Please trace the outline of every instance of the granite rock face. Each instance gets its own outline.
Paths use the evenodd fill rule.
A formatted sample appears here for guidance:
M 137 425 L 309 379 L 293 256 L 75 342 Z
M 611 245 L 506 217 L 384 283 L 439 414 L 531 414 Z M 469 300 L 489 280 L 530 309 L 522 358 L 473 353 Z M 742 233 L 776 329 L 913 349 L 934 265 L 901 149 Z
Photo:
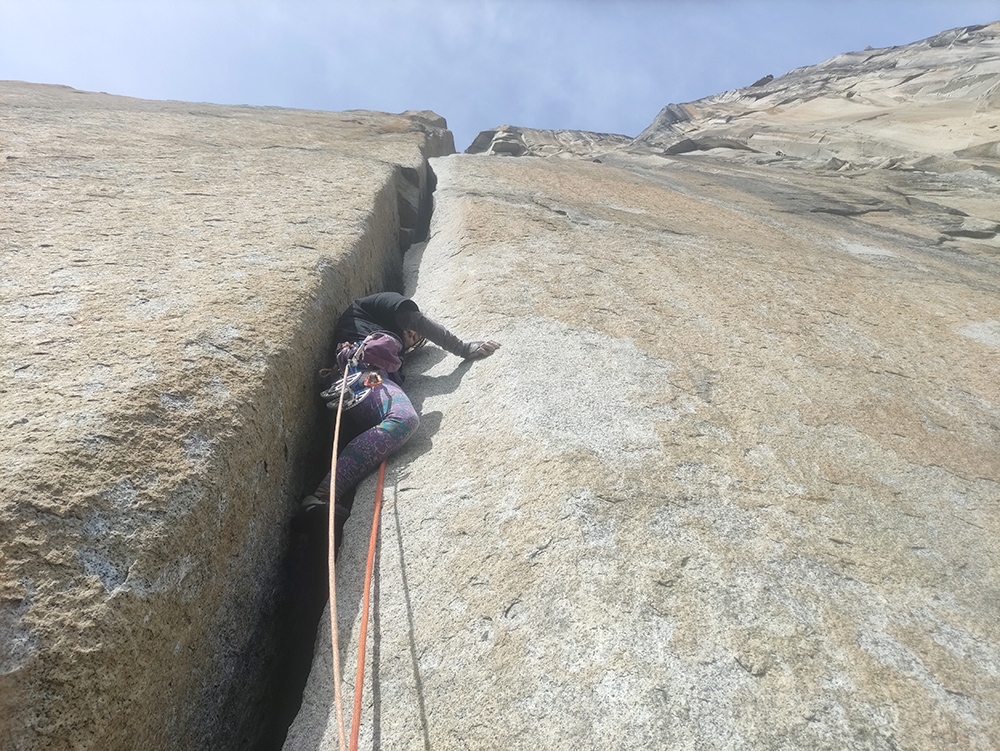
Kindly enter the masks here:
M 273 622 L 289 517 L 309 478 L 321 415 L 317 374 L 336 315 L 353 296 L 399 283 L 402 247 L 425 232 L 430 211 L 427 157 L 453 152 L 451 135 L 434 113 L 327 113 L 138 100 L 7 81 L 0 85 L 0 168 L 3 340 L 0 404 L 4 433 L 0 479 L 0 747 L 6 750 L 251 748 L 260 740 L 267 680 L 284 654 Z
M 661 150 L 665 155 L 722 149 L 736 150 L 746 161 L 755 162 L 755 155 L 765 154 L 837 171 L 862 168 L 927 169 L 937 172 L 973 169 L 997 170 L 997 146 L 1000 141 L 997 118 L 1000 107 L 1000 27 L 992 25 L 951 30 L 914 44 L 844 54 L 820 64 L 801 68 L 776 78 L 686 104 L 665 106 L 651 125 L 634 140 L 637 150 Z
M 999 25 L 951 32 L 907 47 L 858 53 L 666 113 L 630 146 L 598 139 L 579 159 L 537 157 L 525 130 L 505 127 L 484 136 L 477 150 L 491 151 L 498 135 L 525 146 L 520 159 L 461 154 L 431 161 L 439 182 L 429 243 L 410 255 L 408 283 L 422 306 L 467 337 L 492 335 L 505 345 L 494 357 L 469 365 L 428 346 L 408 362 L 408 390 L 423 416 L 419 434 L 390 462 L 376 576 L 361 733 L 361 748 L 992 749 L 1000 746 L 1000 361 L 1000 183 L 994 148 Z M 373 482 L 363 483 L 338 564 L 338 608 L 349 707 Z M 286 751 L 336 748 L 326 623 L 303 706 L 285 744 Z M 712 148 L 673 148 L 686 139 Z
M 558 131 L 549 131 L 503 125 L 493 130 L 482 131 L 464 153 L 509 156 L 558 156 L 566 158 L 592 157 L 610 150 L 629 145 L 633 139 L 619 135 L 566 130 Z

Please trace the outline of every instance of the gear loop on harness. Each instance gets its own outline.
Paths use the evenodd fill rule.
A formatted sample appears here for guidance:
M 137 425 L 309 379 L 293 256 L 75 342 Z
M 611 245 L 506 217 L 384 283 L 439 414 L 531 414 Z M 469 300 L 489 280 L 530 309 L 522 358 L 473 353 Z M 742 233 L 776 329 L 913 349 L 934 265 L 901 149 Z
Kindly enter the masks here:
M 343 410 L 349 410 L 356 406 L 369 396 L 373 387 L 382 383 L 382 376 L 379 371 L 393 372 L 398 369 L 401 363 L 399 356 L 402 345 L 394 336 L 381 332 L 375 332 L 359 342 L 342 342 L 338 347 L 336 358 L 338 366 L 345 367 L 345 376 L 320 393 L 321 397 L 327 401 L 327 408 L 339 409 L 340 395 L 343 391 Z M 319 374 L 325 378 L 335 373 L 334 369 L 322 369 Z

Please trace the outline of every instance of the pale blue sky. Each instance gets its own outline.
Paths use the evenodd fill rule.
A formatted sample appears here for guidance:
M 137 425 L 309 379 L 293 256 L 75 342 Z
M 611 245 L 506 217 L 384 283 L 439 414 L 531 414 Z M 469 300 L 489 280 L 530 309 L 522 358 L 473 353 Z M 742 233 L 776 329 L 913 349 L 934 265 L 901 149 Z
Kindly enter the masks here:
M 339 110 L 360 108 L 396 112 L 408 109 L 432 109 L 447 118 L 462 151 L 480 130 L 503 124 L 545 128 L 572 128 L 637 135 L 666 103 L 689 101 L 823 60 L 844 51 L 909 43 L 949 28 L 1000 20 L 1000 0 L 827 0 L 823 1 L 631 0 L 397 0 L 240 0 L 0 0 L 0 78 L 69 85 L 77 88 L 146 98 Z

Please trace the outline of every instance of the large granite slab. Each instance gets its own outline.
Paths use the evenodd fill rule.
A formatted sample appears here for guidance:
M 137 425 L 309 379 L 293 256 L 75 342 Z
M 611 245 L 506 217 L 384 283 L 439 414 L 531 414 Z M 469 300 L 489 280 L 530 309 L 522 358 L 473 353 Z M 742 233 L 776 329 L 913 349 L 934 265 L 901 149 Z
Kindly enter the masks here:
M 0 82 L 0 237 L 3 332 L 0 407 L 4 438 L 0 462 L 0 745 L 5 749 L 172 749 L 252 747 L 266 730 L 269 682 L 286 652 L 274 621 L 290 516 L 308 481 L 321 443 L 316 375 L 336 313 L 354 296 L 399 282 L 400 251 L 428 219 L 430 183 L 425 158 L 454 151 L 450 133 L 433 113 L 329 113 L 137 100 L 50 86 Z
M 665 153 L 665 146 L 529 133 L 521 145 L 577 143 L 582 159 L 540 158 L 530 149 L 491 148 L 498 135 L 513 144 L 519 129 L 505 127 L 482 138 L 483 153 L 431 160 L 439 181 L 430 241 L 411 269 L 409 281 L 421 306 L 467 336 L 495 336 L 504 346 L 493 358 L 470 365 L 428 347 L 409 363 L 408 389 L 423 415 L 419 434 L 389 465 L 361 729 L 361 748 L 992 749 L 1000 745 L 1000 304 L 999 177 L 988 149 L 928 162 L 822 170 L 822 162 L 723 148 Z M 352 691 L 360 598 L 373 482 L 363 483 L 338 566 L 338 611 L 348 708 Z M 284 745 L 287 751 L 336 748 L 326 622 L 301 712 Z M 952 33 L 949 60 L 969 54 L 967 76 L 992 75 L 997 27 Z M 954 99 L 955 116 L 950 150 L 983 139 L 995 108 L 964 84 L 977 103 Z M 820 127 L 816 120 L 767 114 L 799 137 Z M 874 51 L 837 71 L 844 89 Z M 934 56 L 942 45 L 917 43 Z

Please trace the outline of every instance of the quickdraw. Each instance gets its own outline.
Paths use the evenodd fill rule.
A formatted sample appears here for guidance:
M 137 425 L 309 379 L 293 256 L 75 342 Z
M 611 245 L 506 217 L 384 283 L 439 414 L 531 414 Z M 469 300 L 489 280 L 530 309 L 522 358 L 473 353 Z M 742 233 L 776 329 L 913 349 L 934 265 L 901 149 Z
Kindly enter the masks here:
M 337 356 L 338 362 L 346 362 L 344 376 L 321 393 L 321 397 L 327 401 L 327 407 L 332 410 L 339 409 L 349 410 L 361 403 L 371 392 L 372 388 L 382 383 L 382 376 L 369 365 L 360 360 L 364 352 L 364 345 L 368 339 L 360 343 L 344 343 L 340 345 Z M 321 370 L 320 375 L 325 377 L 331 374 L 332 370 Z

